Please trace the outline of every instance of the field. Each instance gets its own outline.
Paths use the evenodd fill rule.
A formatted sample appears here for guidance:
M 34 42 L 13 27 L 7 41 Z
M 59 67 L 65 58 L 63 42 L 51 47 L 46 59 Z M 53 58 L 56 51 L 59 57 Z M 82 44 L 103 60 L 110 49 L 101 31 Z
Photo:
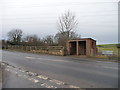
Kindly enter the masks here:
M 98 52 L 107 51 L 113 51 L 113 54 L 118 56 L 118 52 L 119 54 L 118 50 L 119 52 L 120 48 L 118 48 L 118 44 L 103 44 L 101 45 L 97 45 L 98 51 Z
M 117 60 L 118 62 L 120 55 L 120 44 L 103 44 L 101 45 L 97 45 L 98 53 L 102 52 L 103 51 L 113 51 L 113 55 L 111 56 L 99 55 L 95 57 L 99 58 L 106 58 L 110 60 Z

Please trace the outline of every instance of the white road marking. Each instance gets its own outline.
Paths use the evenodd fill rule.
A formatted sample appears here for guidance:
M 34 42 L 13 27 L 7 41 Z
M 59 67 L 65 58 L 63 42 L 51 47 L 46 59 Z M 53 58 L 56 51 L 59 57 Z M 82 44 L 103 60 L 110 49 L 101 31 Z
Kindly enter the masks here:
M 42 58 L 38 58 L 36 59 L 45 60 L 51 60 L 53 59 L 48 59 Z
M 60 60 L 53 60 L 51 61 L 62 62 L 68 62 L 70 61 Z
M 36 59 L 47 60 L 59 62 L 67 62 L 69 61 L 62 60 L 58 60 L 48 59 L 42 58 L 38 58 Z
M 95 61 L 98 62 L 103 62 L 101 61 Z
M 40 58 L 30 57 L 26 57 L 24 58 L 31 59 L 39 59 L 45 61 L 45 60 L 50 61 L 52 61 L 55 62 L 53 61 L 58 62 L 68 62 L 70 61 L 60 60 L 56 60 L 50 59 Z
M 104 66 L 103 68 L 113 69 L 118 70 L 118 67 L 108 67 Z
M 31 59 L 37 59 L 34 57 L 28 57 L 30 56 L 24 58 Z

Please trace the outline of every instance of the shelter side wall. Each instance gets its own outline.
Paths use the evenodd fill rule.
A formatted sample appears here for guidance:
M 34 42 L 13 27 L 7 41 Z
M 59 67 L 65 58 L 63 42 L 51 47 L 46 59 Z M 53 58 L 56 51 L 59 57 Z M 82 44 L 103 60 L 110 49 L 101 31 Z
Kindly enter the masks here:
M 67 40 L 66 44 L 67 54 L 70 55 L 70 44 Z
M 97 55 L 97 52 L 96 41 L 94 41 L 94 55 Z
M 87 40 L 86 41 L 86 55 L 89 56 L 91 55 L 91 40 L 89 39 Z

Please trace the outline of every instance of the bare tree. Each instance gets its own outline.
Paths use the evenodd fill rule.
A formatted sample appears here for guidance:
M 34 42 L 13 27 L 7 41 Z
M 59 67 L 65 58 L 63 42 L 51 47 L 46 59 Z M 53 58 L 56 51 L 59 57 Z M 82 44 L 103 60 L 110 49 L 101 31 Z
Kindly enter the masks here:
M 55 42 L 59 44 L 58 45 L 66 46 L 66 42 L 68 39 L 68 38 L 65 33 L 66 33 L 68 32 L 65 32 L 61 33 L 57 33 L 54 38 L 55 38 Z M 71 34 L 69 38 L 70 39 L 80 39 L 82 37 L 80 35 L 75 33 L 76 32 L 71 32 Z
M 81 37 L 81 35 L 74 32 L 71 32 L 70 40 L 71 39 L 80 39 Z
M 33 34 L 35 35 L 28 35 L 22 40 L 27 43 L 25 44 L 28 45 L 36 46 L 40 44 L 40 39 L 37 35 Z
M 72 12 L 68 11 L 66 12 L 62 15 L 60 16 L 58 21 L 57 24 L 58 29 L 60 33 L 67 37 L 69 39 L 71 37 L 71 33 L 74 32 L 75 32 L 76 28 L 77 28 L 78 22 L 76 19 L 76 17 Z
M 59 45 L 61 46 L 65 46 L 65 44 L 66 40 L 67 40 L 65 35 L 62 34 L 64 33 L 57 33 L 54 38 L 55 38 L 55 42 Z
M 24 32 L 20 29 L 14 29 L 9 32 L 8 33 L 8 37 L 11 42 L 16 45 L 19 45 L 20 44 L 23 33 Z
M 49 45 L 53 45 L 54 43 L 54 36 L 50 35 L 47 35 L 47 36 L 43 38 L 43 40 L 44 44 Z
M 68 11 L 64 13 L 64 14 L 60 16 L 58 22 L 57 23 L 57 27 L 59 31 L 55 36 L 55 41 L 56 39 L 59 45 L 63 45 L 66 46 L 66 41 L 70 39 L 80 38 L 78 34 L 76 34 L 76 30 L 78 25 L 78 22 L 75 15 L 71 12 L 68 10 Z

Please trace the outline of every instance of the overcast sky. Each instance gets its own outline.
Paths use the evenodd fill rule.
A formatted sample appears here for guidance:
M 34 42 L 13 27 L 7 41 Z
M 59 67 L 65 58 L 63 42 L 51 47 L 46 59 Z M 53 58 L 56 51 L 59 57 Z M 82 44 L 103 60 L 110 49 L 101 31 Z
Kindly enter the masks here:
M 66 11 L 69 10 L 75 13 L 77 20 L 78 18 L 79 23 L 78 27 L 77 32 L 79 35 L 80 33 L 83 38 L 92 38 L 96 40 L 97 40 L 97 44 L 112 43 L 117 43 L 118 41 L 118 1 L 120 0 L 0 0 L 0 11 L 3 13 L 0 13 L 0 27 L 2 24 L 2 28 L 0 28 L 2 31 L 0 34 L 2 39 L 6 39 L 7 35 L 7 31 L 8 33 L 10 30 L 15 28 L 22 29 L 25 34 L 25 35 L 32 34 L 36 34 L 40 37 L 44 37 L 46 35 L 55 35 L 58 31 L 56 27 L 56 23 L 58 19 L 59 16 Z

